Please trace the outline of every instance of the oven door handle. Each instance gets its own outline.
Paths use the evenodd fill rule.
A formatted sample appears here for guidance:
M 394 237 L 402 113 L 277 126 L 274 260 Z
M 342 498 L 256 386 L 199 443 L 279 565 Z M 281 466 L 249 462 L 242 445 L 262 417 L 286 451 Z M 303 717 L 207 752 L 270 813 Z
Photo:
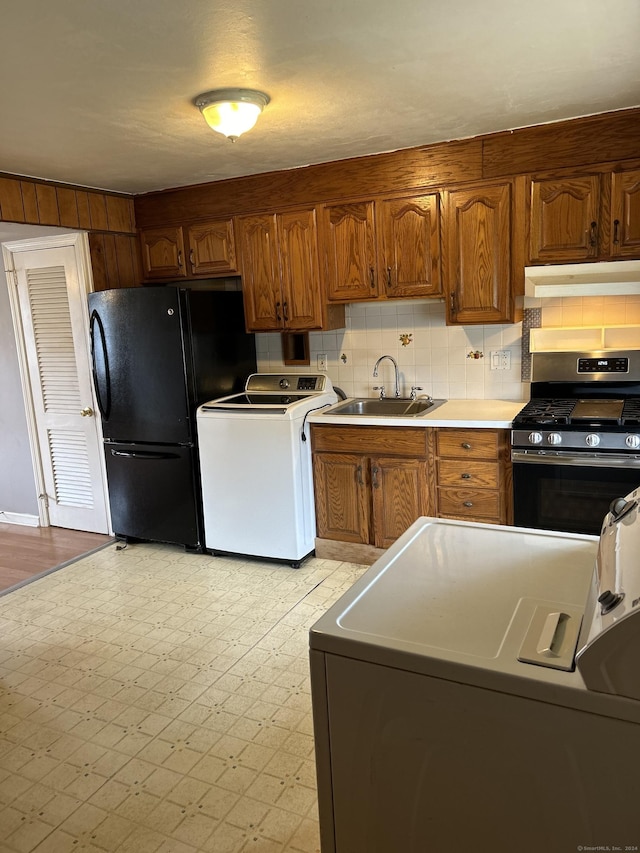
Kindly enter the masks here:
M 640 468 L 640 457 L 635 455 L 616 454 L 578 453 L 555 451 L 551 454 L 512 450 L 511 459 L 513 463 L 538 464 L 584 467 L 621 468 Z

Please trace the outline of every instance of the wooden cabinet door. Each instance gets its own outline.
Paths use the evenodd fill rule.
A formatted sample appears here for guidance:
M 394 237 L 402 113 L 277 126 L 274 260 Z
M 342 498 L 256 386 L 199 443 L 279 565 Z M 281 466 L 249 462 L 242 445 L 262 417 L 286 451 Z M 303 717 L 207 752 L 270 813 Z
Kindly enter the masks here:
M 613 257 L 627 257 L 636 258 L 640 257 L 640 170 L 633 170 L 624 172 L 614 172 L 612 176 L 612 198 L 611 233 L 610 252 Z
M 370 459 L 370 468 L 373 514 L 373 545 L 380 548 L 388 548 L 418 517 L 429 514 L 429 503 L 426 470 L 426 462 L 417 460 L 388 457 L 375 457 Z
M 329 299 L 335 301 L 350 302 L 359 300 L 376 298 L 379 294 L 375 254 L 374 201 L 361 202 L 325 206 L 322 210 L 322 250 Z
M 189 226 L 187 234 L 189 253 L 189 262 L 192 275 L 214 275 L 228 273 L 235 273 L 237 269 L 233 223 L 230 219 Z
M 555 179 L 532 180 L 531 188 L 529 259 L 531 263 L 567 262 L 594 259 L 599 253 L 600 176 L 596 174 Z
M 140 232 L 143 273 L 145 279 L 163 279 L 185 277 L 187 273 L 184 261 L 184 241 L 182 227 L 164 227 L 162 228 L 147 229 Z
M 236 220 L 243 284 L 246 323 L 248 331 L 271 331 L 284 328 L 283 301 L 281 293 L 276 220 L 275 213 L 252 216 L 240 217 Z
M 283 303 L 282 308 L 285 328 L 294 331 L 320 328 L 322 324 L 322 298 L 318 262 L 317 230 L 315 208 L 278 214 L 278 235 L 282 281 Z
M 444 192 L 444 227 L 443 258 L 447 319 L 449 324 L 483 324 L 513 322 L 514 302 L 511 281 L 511 246 L 512 188 L 510 182 Z
M 316 453 L 313 457 L 313 468 L 315 495 L 317 536 L 321 538 L 364 544 L 369 544 L 369 512 L 368 461 L 366 457 L 354 454 Z
M 437 193 L 403 198 L 384 199 L 376 203 L 376 221 L 379 250 L 379 275 L 382 280 L 380 288 L 389 298 L 408 297 L 428 297 L 442 294 L 440 271 L 440 221 L 439 198 Z

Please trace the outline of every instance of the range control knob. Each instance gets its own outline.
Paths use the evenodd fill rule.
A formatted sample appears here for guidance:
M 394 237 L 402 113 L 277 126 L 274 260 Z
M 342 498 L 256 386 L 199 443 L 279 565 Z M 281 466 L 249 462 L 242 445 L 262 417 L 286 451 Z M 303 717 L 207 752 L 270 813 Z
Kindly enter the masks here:
M 599 434 L 588 434 L 586 437 L 586 444 L 590 447 L 595 447 L 599 445 L 601 440 Z
M 542 443 L 542 433 L 535 431 L 529 434 L 528 439 L 530 444 L 538 445 Z
M 547 442 L 552 445 L 556 445 L 561 444 L 562 440 L 562 436 L 558 433 L 553 432 L 548 435 Z
M 287 378 L 284 378 L 280 379 L 279 384 L 280 388 L 285 389 L 289 388 L 290 387 L 290 383 L 288 379 Z
M 640 435 L 635 434 L 631 434 L 626 436 L 625 443 L 629 448 L 634 449 L 638 449 L 640 446 Z

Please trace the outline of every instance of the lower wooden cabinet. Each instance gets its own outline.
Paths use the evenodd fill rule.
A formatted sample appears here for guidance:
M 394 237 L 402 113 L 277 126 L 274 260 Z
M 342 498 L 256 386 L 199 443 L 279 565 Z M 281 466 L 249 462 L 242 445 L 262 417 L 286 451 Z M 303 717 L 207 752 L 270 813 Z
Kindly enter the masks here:
M 498 524 L 512 524 L 512 488 L 509 431 L 505 429 L 343 426 L 313 424 L 311 428 L 317 533 L 316 552 L 321 557 L 371 563 L 419 517 L 428 516 Z
M 350 426 L 340 427 L 312 425 L 311 431 L 315 492 L 317 535 L 319 539 L 333 540 L 384 549 L 393 543 L 418 517 L 431 514 L 427 442 L 429 430 L 422 428 Z
M 455 518 L 471 521 L 504 524 L 512 524 L 512 486 L 509 439 L 508 430 L 456 428 L 438 428 L 436 432 L 436 512 L 438 517 Z

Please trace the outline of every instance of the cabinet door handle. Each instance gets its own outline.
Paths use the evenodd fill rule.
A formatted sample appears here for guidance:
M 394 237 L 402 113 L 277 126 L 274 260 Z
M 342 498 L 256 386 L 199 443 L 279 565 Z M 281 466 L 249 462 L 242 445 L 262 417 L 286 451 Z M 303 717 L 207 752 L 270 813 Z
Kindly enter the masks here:
M 357 472 L 357 481 L 359 486 L 364 486 L 364 483 L 362 475 L 362 465 L 358 465 L 356 470 Z
M 593 221 L 590 226 L 590 233 L 589 242 L 592 247 L 597 247 L 597 222 Z
M 377 477 L 379 471 L 378 467 L 374 466 L 372 469 L 372 484 L 374 488 L 379 488 L 379 485 Z
M 469 473 L 462 473 L 461 476 L 461 478 L 467 480 L 471 479 L 472 475 Z
M 289 321 L 288 310 L 288 305 L 287 301 L 283 301 L 283 307 L 284 319 L 287 323 Z
M 373 266 L 371 266 L 370 269 L 370 287 L 375 290 L 375 271 Z
M 471 450 L 472 448 L 471 444 L 470 444 L 466 442 L 462 442 L 461 445 L 462 448 L 466 450 Z
M 179 250 L 177 256 L 177 263 L 180 270 L 183 266 L 183 255 L 181 250 Z
M 451 292 L 450 295 L 449 299 L 450 303 L 450 311 L 452 315 L 456 315 L 456 296 L 455 292 Z
M 281 303 L 277 300 L 275 304 L 276 312 L 276 318 L 278 322 L 282 322 L 282 317 L 280 311 L 280 307 Z
M 387 268 L 387 287 L 390 288 L 392 287 L 392 281 L 391 268 L 389 265 Z
M 614 223 L 613 244 L 617 245 L 619 242 L 619 228 L 620 222 L 617 218 L 616 220 L 615 218 Z
M 471 501 L 464 501 L 463 504 L 465 507 L 469 508 L 473 507 L 473 502 Z

